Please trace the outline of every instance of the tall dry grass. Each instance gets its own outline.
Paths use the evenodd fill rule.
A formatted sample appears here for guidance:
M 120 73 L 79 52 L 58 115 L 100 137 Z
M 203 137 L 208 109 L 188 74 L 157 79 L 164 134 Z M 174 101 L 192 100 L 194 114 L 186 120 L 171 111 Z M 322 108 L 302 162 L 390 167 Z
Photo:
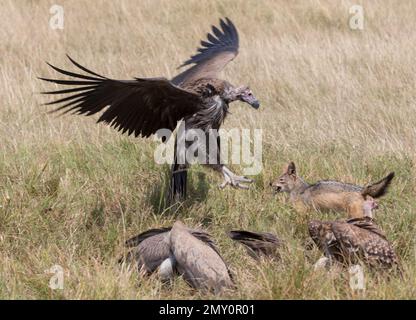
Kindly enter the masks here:
M 0 11 L 0 257 L 0 298 L 64 298 L 71 299 L 94 298 L 210 298 L 188 288 L 181 279 L 176 279 L 171 288 L 164 288 L 155 277 L 141 278 L 134 272 L 116 264 L 126 238 L 148 228 L 170 224 L 178 218 L 193 226 L 201 225 L 216 237 L 220 249 L 235 274 L 239 290 L 228 294 L 229 298 L 279 299 L 290 298 L 348 299 L 363 298 L 416 298 L 415 170 L 416 124 L 415 102 L 416 6 L 415 1 L 362 1 L 366 17 L 363 31 L 353 31 L 348 27 L 349 8 L 356 1 L 154 1 L 59 1 L 65 10 L 65 30 L 50 30 L 48 23 L 52 1 L 4 0 Z M 263 170 L 249 191 L 216 188 L 221 178 L 213 172 L 198 166 L 191 169 L 190 201 L 176 211 L 167 210 L 162 202 L 168 168 L 153 164 L 154 141 L 124 137 L 91 119 L 73 116 L 57 117 L 46 114 L 48 108 L 39 105 L 46 100 L 36 93 L 47 88 L 35 76 L 54 74 L 43 61 L 67 68 L 66 53 L 99 73 L 120 79 L 136 76 L 174 76 L 177 66 L 194 51 L 200 38 L 223 16 L 229 16 L 240 29 L 241 53 L 223 75 L 234 84 L 249 84 L 263 105 L 257 112 L 242 104 L 232 105 L 225 127 L 263 128 Z M 382 200 L 377 220 L 396 248 L 406 270 L 406 278 L 387 280 L 368 274 L 365 292 L 352 292 L 345 273 L 313 272 L 313 262 L 320 256 L 316 249 L 305 254 L 307 217 L 298 215 L 282 196 L 272 196 L 268 183 L 288 160 L 295 161 L 306 180 L 329 178 L 364 184 L 394 170 L 397 174 L 391 192 Z M 271 231 L 289 243 L 289 249 L 279 264 L 253 262 L 242 249 L 226 238 L 225 231 L 234 228 Z M 48 289 L 49 275 L 43 271 L 55 264 L 61 265 L 65 271 L 64 291 Z M 335 214 L 314 213 L 313 218 L 338 218 Z

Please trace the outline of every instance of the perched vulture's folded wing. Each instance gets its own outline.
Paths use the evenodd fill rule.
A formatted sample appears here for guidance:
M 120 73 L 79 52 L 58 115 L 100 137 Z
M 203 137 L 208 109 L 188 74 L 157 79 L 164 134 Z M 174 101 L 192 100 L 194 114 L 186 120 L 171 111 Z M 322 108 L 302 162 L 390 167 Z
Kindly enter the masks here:
M 39 78 L 43 80 L 61 85 L 76 86 L 72 88 L 46 92 L 42 94 L 67 94 L 66 97 L 48 103 L 45 105 L 63 104 L 53 111 L 61 110 L 65 113 L 71 112 L 77 114 L 92 115 L 107 108 L 97 122 L 104 122 L 124 133 L 147 137 L 154 133 L 159 129 L 165 128 L 174 131 L 178 121 L 185 116 L 195 113 L 200 105 L 200 96 L 179 88 L 166 79 L 162 78 L 151 78 L 147 79 L 137 78 L 133 80 L 115 80 L 104 77 L 93 72 L 80 65 L 68 56 L 73 64 L 90 75 L 85 75 L 71 72 L 49 65 L 56 71 L 74 78 L 70 80 Z
M 373 219 L 366 217 L 364 218 L 356 218 L 348 219 L 346 222 L 349 224 L 354 225 L 363 229 L 365 229 L 377 235 L 386 240 L 388 240 L 387 239 L 383 231 L 379 228 L 377 224 L 375 224 Z
M 201 241 L 205 243 L 209 246 L 216 252 L 217 252 L 219 256 L 219 251 L 217 247 L 210 234 L 207 233 L 203 231 L 194 229 L 189 229 L 189 232 L 195 237 Z
M 163 233 L 171 231 L 171 227 L 165 227 L 163 228 L 157 228 L 148 230 L 137 235 L 129 239 L 125 242 L 126 247 L 130 247 L 129 248 L 138 246 L 138 245 L 146 239 L 153 236 Z
M 175 222 L 172 228 L 170 240 L 171 242 L 171 250 L 174 256 L 176 263 L 176 267 L 179 272 L 189 284 L 195 288 L 209 291 L 213 290 L 216 294 L 227 288 L 232 288 L 234 285 L 227 266 L 216 250 L 214 250 L 209 242 L 204 241 L 205 237 L 201 237 L 197 238 L 189 229 L 179 222 Z
M 227 18 L 224 20 L 220 19 L 221 30 L 214 26 L 212 26 L 212 33 L 207 33 L 207 41 L 201 41 L 201 48 L 198 49 L 198 53 L 182 64 L 181 67 L 192 64 L 195 65 L 181 73 L 172 79 L 172 83 L 176 85 L 181 86 L 187 83 L 203 78 L 216 78 L 218 73 L 231 61 L 237 56 L 239 47 L 239 38 L 237 30 L 233 23 Z
M 311 238 L 318 247 L 322 250 L 327 247 L 329 242 L 336 240 L 334 236 L 333 235 L 331 227 L 331 222 L 329 221 L 311 220 L 308 223 L 308 228 L 309 234 Z
M 125 259 L 120 259 L 120 262 L 126 261 L 129 262 L 136 261 L 139 269 L 144 268 L 147 273 L 153 273 L 162 263 L 162 262 L 170 257 L 170 246 L 169 233 L 171 228 L 161 228 L 157 229 L 152 229 L 142 233 L 126 241 L 126 247 L 133 247 Z
M 369 223 L 368 221 L 362 225 L 342 222 L 334 222 L 332 225 L 333 232 L 339 244 L 343 249 L 344 253 L 347 257 L 353 255 L 361 256 L 371 267 L 379 266 L 389 268 L 399 264 L 398 258 L 393 248 L 384 236 L 380 236 L 380 232 L 373 232 L 373 230 L 377 230 L 379 228 L 369 228 Z

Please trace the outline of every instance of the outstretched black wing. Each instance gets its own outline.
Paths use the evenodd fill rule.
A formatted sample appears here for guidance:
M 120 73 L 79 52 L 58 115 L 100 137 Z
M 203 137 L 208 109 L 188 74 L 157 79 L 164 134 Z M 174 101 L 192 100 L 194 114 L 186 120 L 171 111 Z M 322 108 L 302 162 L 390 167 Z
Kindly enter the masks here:
M 67 71 L 48 64 L 56 71 L 74 79 L 69 80 L 38 78 L 42 80 L 62 85 L 76 87 L 54 91 L 42 92 L 44 94 L 64 94 L 68 96 L 46 103 L 46 105 L 62 104 L 55 111 L 61 110 L 67 113 L 81 114 L 89 116 L 106 109 L 97 122 L 104 122 L 118 130 L 131 135 L 148 137 L 160 129 L 164 128 L 174 131 L 178 121 L 187 115 L 195 113 L 201 104 L 199 96 L 176 86 L 164 78 L 137 78 L 133 80 L 115 80 L 104 77 L 87 69 L 76 62 L 68 56 L 69 60 L 80 69 L 89 75 L 85 75 Z
M 237 56 L 239 47 L 239 38 L 237 30 L 233 23 L 227 18 L 224 19 L 226 20 L 220 19 L 220 29 L 212 25 L 212 33 L 207 33 L 207 41 L 201 41 L 201 48 L 198 48 L 198 53 L 194 55 L 188 60 L 183 63 L 180 67 L 181 67 L 193 64 L 195 65 L 181 73 L 172 79 L 172 83 L 176 85 L 181 85 L 203 78 L 216 78 L 218 73 L 231 61 Z

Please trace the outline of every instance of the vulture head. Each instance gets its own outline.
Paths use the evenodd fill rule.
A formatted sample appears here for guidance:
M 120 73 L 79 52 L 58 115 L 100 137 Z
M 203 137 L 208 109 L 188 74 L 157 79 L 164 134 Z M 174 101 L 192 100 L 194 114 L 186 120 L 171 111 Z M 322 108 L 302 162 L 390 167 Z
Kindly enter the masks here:
M 260 103 L 259 102 L 254 95 L 250 88 L 246 86 L 242 87 L 239 87 L 235 89 L 236 99 L 234 100 L 239 100 L 243 102 L 247 103 L 254 108 L 257 109 L 260 107 Z

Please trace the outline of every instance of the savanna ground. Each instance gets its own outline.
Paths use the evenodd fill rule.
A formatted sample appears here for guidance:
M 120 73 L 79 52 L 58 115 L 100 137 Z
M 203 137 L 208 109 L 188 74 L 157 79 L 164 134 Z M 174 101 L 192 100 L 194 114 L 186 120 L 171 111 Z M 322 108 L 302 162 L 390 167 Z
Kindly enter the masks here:
M 189 225 L 206 228 L 215 238 L 222 253 L 235 275 L 238 289 L 224 297 L 247 299 L 357 299 L 416 298 L 416 206 L 415 195 L 416 101 L 416 1 L 361 1 L 364 11 L 364 30 L 350 30 L 349 9 L 356 1 L 163 1 L 153 0 L 127 1 L 58 1 L 65 9 L 64 31 L 49 28 L 50 8 L 56 1 L 3 0 L 0 12 L 0 77 L 0 298 L 15 299 L 106 299 L 213 298 L 191 290 L 179 277 L 170 288 L 163 287 L 155 276 L 140 278 L 134 270 L 118 266 L 117 259 L 124 251 L 123 244 L 126 239 L 148 228 L 171 225 L 177 218 Z M 156 165 L 152 159 L 156 141 L 125 137 L 89 118 L 73 116 L 58 117 L 46 113 L 50 108 L 41 105 L 47 99 L 35 93 L 52 87 L 38 81 L 35 76 L 55 76 L 43 61 L 69 68 L 66 53 L 96 72 L 115 78 L 126 79 L 136 76 L 173 76 L 178 65 L 194 52 L 200 38 L 223 16 L 230 16 L 240 31 L 241 54 L 225 69 L 224 76 L 234 84 L 249 84 L 263 105 L 257 111 L 241 103 L 234 103 L 224 128 L 263 128 L 263 168 L 249 191 L 217 188 L 223 177 L 199 165 L 191 169 L 189 201 L 172 211 L 164 203 L 169 167 Z M 297 214 L 282 195 L 274 196 L 268 185 L 288 160 L 294 160 L 306 181 L 330 178 L 361 184 L 378 179 L 390 171 L 397 172 L 393 185 L 377 213 L 377 221 L 394 245 L 404 265 L 405 279 L 386 279 L 366 273 L 366 291 L 352 292 L 346 273 L 313 272 L 313 263 L 321 256 L 317 249 L 305 253 L 304 246 L 308 238 L 306 224 L 309 218 L 342 218 L 334 213 L 311 213 L 309 217 Z M 225 236 L 225 231 L 237 228 L 275 232 L 290 245 L 280 263 L 255 262 Z M 64 290 L 52 290 L 48 287 L 50 275 L 44 272 L 57 263 L 65 270 Z M 241 167 L 231 166 L 238 173 Z

